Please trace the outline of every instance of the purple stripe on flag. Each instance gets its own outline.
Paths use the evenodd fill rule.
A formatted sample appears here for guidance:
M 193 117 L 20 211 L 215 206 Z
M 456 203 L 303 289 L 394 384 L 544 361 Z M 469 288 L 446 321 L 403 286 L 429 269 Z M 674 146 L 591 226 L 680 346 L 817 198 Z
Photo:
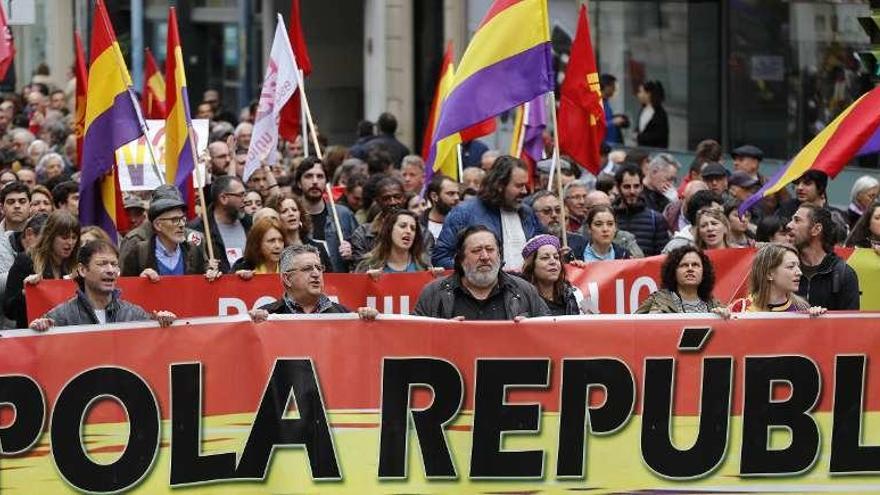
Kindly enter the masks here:
M 529 156 L 536 162 L 544 159 L 543 153 L 545 148 L 544 144 L 543 133 L 547 125 L 547 114 L 544 93 L 535 98 L 529 102 L 529 112 L 528 119 L 525 125 L 523 143 L 523 152 Z
M 861 156 L 880 152 L 880 126 L 859 150 L 856 155 Z
M 793 162 L 789 161 L 783 166 L 779 168 L 773 176 L 768 179 L 759 190 L 743 202 L 738 209 L 738 211 L 742 216 L 746 212 L 755 204 L 764 198 L 766 191 L 775 186 L 782 178 Z
M 537 45 L 529 49 L 478 71 L 454 88 L 444 102 L 434 139 L 435 141 L 490 118 L 554 89 L 551 46 L 549 42 Z
M 79 212 L 80 222 L 84 225 L 97 225 L 104 229 L 114 237 L 116 232 L 114 224 L 108 212 L 104 209 L 100 189 L 100 179 L 113 169 L 115 162 L 115 150 L 125 144 L 139 138 L 142 134 L 136 111 L 130 95 L 126 92 L 116 96 L 113 104 L 108 110 L 96 117 L 89 127 L 83 142 L 82 176 L 80 182 L 80 201 Z
M 187 87 L 183 86 L 180 90 L 187 127 L 187 135 L 180 152 L 178 156 L 178 165 L 175 178 L 175 184 L 182 193 L 189 190 L 189 187 L 182 187 L 194 171 L 193 151 L 191 149 L 191 141 L 188 133 L 191 126 L 191 117 L 188 99 Z

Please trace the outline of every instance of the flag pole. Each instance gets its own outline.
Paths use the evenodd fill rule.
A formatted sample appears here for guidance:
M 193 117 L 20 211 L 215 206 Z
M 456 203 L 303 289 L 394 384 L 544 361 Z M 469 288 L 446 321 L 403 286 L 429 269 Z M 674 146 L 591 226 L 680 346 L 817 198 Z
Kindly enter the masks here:
M 563 248 L 568 248 L 567 233 L 567 226 L 566 209 L 564 205 L 564 190 L 561 175 L 561 167 L 559 151 L 559 139 L 555 93 L 551 91 L 551 106 L 550 108 L 552 117 L 554 133 L 554 144 L 553 163 L 551 169 L 550 179 L 548 183 L 548 190 L 552 190 L 553 179 L 554 171 L 555 173 L 558 186 L 559 200 L 562 204 L 561 213 L 561 237 Z
M 308 126 L 305 111 L 305 97 L 304 78 L 304 74 L 302 70 L 298 70 L 300 88 L 299 86 L 300 99 L 301 101 L 300 108 L 301 132 L 304 156 L 309 156 L 308 131 Z
M 457 161 L 458 181 L 460 184 L 463 180 L 463 165 L 462 148 L 462 144 L 458 143 L 456 146 L 457 152 Z
M 208 215 L 206 201 L 204 196 L 207 185 L 203 180 L 202 174 L 200 169 L 196 151 L 196 141 L 194 136 L 194 132 L 191 121 L 188 121 L 186 126 L 194 166 L 194 172 L 199 189 L 200 216 L 203 222 L 205 232 L 207 253 L 210 261 L 215 261 L 215 255 L 212 241 L 212 237 Z
M 524 147 L 525 131 L 526 122 L 528 121 L 530 110 L 530 102 L 523 103 L 522 120 L 520 126 L 518 140 L 516 149 L 516 153 L 515 157 L 517 158 L 521 157 L 523 148 Z
M 298 75 L 303 106 L 306 116 L 317 158 L 323 161 L 323 155 L 318 141 L 315 127 L 309 104 L 304 90 L 302 86 L 303 81 L 302 72 L 298 71 Z M 331 208 L 331 212 L 340 244 L 344 239 L 342 228 L 336 208 L 335 202 L 330 184 L 330 178 L 326 178 L 325 183 L 325 188 Z

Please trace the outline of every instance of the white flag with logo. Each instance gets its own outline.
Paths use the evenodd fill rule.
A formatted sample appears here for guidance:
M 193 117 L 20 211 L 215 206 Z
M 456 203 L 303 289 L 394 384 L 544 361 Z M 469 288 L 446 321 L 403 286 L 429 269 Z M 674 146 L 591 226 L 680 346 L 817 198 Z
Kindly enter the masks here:
M 242 180 L 247 181 L 252 173 L 260 168 L 262 162 L 276 149 L 279 136 L 278 130 L 281 110 L 296 90 L 298 83 L 298 67 L 288 37 L 287 31 L 283 19 L 279 13 L 278 21 L 256 114 Z

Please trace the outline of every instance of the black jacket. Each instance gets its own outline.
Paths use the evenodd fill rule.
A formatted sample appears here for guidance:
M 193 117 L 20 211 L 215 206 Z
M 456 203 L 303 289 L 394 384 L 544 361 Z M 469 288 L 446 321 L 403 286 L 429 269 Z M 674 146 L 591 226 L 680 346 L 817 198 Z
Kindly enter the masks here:
M 820 264 L 816 272 L 810 278 L 804 274 L 801 278 L 797 294 L 808 300 L 811 306 L 820 306 L 832 310 L 860 310 L 860 293 L 858 277 L 853 269 L 834 253 L 828 253 Z
M 215 256 L 219 262 L 219 268 L 222 273 L 230 273 L 232 270 L 226 254 L 225 247 L 222 237 L 219 232 L 214 214 L 214 207 L 213 205 L 208 208 L 207 215 L 211 232 L 211 240 Z M 200 215 L 190 223 L 189 228 L 205 234 L 204 223 Z M 247 237 L 247 235 L 252 225 L 252 220 L 250 215 L 246 215 L 239 219 Z M 208 248 L 205 248 L 206 253 Z
M 3 307 L 5 315 L 10 319 L 16 321 L 16 328 L 27 328 L 28 324 L 26 309 L 26 299 L 24 293 L 24 279 L 35 273 L 34 263 L 30 255 L 25 252 L 17 255 L 8 273 L 6 291 L 4 296 Z M 54 277 L 50 266 L 47 265 L 44 269 L 42 276 L 43 280 L 53 279 Z
M 654 114 L 642 132 L 638 133 L 637 138 L 637 142 L 639 146 L 660 148 L 668 148 L 669 142 L 669 128 L 668 117 L 666 112 L 662 105 L 656 105 L 654 108 Z
M 550 315 L 549 309 L 534 287 L 528 282 L 516 276 L 500 272 L 498 281 L 504 300 L 504 305 L 510 318 L 518 316 L 534 317 Z M 450 319 L 454 317 L 453 313 L 455 297 L 454 291 L 460 284 L 460 277 L 456 274 L 433 281 L 422 290 L 414 310 L 414 315 L 446 319 Z
M 659 254 L 670 239 L 666 220 L 660 213 L 646 206 L 644 199 L 640 198 L 634 206 L 625 205 L 621 198 L 613 206 L 618 229 L 632 233 L 645 256 L 651 256 Z
M 274 302 L 265 305 L 260 308 L 271 314 L 293 314 L 289 306 L 285 303 L 283 296 Z M 323 314 L 352 313 L 349 309 L 342 305 L 334 302 L 331 302 L 330 306 L 319 313 Z

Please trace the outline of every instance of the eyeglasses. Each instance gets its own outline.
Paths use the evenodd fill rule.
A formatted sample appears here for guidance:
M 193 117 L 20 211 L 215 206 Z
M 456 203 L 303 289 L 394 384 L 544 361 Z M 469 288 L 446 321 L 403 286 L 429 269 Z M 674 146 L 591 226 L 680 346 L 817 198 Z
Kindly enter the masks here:
M 232 192 L 225 192 L 222 194 L 229 196 L 238 197 L 236 198 L 241 198 L 247 193 L 243 192 L 234 193 Z
M 173 225 L 185 225 L 186 221 L 186 217 L 184 216 L 176 216 L 174 217 L 167 217 L 158 219 L 158 220 L 163 221 L 169 222 Z
M 308 274 L 314 271 L 321 273 L 325 271 L 324 265 L 320 264 L 316 264 L 314 265 L 308 265 L 301 267 L 296 268 L 292 268 L 286 272 L 288 273 L 299 272 L 304 274 Z
M 535 210 L 539 213 L 543 215 L 549 215 L 554 213 L 559 214 L 561 214 L 562 210 L 563 209 L 559 206 L 555 207 L 549 207 L 543 208 L 539 210 Z

